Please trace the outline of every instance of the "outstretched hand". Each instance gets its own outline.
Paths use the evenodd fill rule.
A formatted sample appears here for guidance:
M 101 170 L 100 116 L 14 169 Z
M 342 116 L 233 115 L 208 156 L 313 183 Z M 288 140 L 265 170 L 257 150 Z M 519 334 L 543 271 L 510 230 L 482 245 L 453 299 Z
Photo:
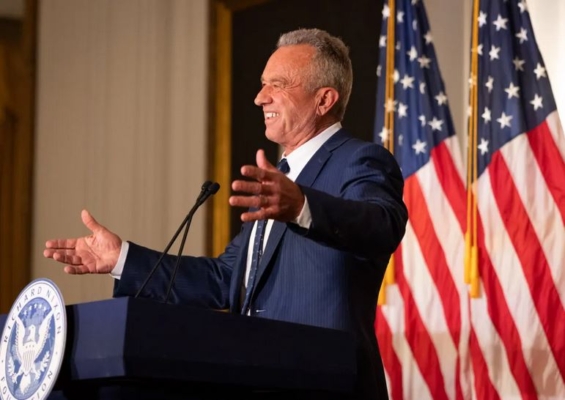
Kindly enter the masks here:
M 82 222 L 92 233 L 91 235 L 74 239 L 66 239 L 48 240 L 46 243 L 46 248 L 43 253 L 45 257 L 53 259 L 65 265 L 64 271 L 69 274 L 81 274 L 94 273 L 103 274 L 110 273 L 117 263 L 121 249 L 122 239 L 98 223 L 87 210 L 83 210 L 81 214 Z
M 242 192 L 248 195 L 235 195 L 230 197 L 229 204 L 233 206 L 252 208 L 258 209 L 242 213 L 241 220 L 245 222 L 266 219 L 272 219 L 283 222 L 288 222 L 297 218 L 304 205 L 304 196 L 298 185 L 288 178 L 267 160 L 263 150 L 258 150 L 256 156 L 257 166 L 246 165 L 241 168 L 242 175 L 252 179 L 252 181 L 236 180 L 232 182 L 232 189 L 237 192 Z

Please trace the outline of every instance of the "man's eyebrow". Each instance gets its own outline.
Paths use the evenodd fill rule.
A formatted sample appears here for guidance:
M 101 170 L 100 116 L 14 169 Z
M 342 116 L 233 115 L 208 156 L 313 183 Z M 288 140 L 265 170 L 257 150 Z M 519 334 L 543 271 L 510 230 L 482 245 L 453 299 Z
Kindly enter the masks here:
M 288 83 L 288 80 L 282 77 L 275 77 L 270 79 L 266 79 L 263 77 L 260 78 L 261 83 L 281 83 L 283 84 Z

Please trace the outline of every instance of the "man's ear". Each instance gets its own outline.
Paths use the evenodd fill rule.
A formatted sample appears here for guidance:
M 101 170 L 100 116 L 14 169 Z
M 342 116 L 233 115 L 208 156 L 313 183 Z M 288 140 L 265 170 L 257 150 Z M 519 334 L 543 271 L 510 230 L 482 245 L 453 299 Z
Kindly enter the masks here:
M 328 113 L 339 99 L 339 95 L 336 89 L 329 87 L 325 87 L 318 89 L 317 96 L 318 98 L 317 113 L 320 117 Z

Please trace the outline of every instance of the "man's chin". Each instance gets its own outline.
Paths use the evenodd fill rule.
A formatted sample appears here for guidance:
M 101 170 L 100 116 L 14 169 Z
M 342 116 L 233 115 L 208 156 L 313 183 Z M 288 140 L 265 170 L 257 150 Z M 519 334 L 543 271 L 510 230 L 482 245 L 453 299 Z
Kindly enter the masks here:
M 266 128 L 265 131 L 265 135 L 267 139 L 273 142 L 278 143 L 277 138 L 279 137 L 278 132 L 274 132 L 272 129 Z

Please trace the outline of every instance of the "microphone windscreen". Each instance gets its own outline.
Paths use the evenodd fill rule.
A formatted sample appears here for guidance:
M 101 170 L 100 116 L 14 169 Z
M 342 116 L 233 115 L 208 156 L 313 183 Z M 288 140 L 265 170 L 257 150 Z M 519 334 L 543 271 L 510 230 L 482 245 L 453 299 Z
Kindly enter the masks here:
M 206 180 L 208 181 L 205 181 L 202 185 L 201 190 L 203 191 L 207 190 L 210 186 L 211 184 L 212 186 L 212 181 Z
M 220 186 L 217 182 L 213 182 L 208 189 L 209 193 L 212 195 L 213 195 L 218 192 L 219 188 L 220 190 Z

